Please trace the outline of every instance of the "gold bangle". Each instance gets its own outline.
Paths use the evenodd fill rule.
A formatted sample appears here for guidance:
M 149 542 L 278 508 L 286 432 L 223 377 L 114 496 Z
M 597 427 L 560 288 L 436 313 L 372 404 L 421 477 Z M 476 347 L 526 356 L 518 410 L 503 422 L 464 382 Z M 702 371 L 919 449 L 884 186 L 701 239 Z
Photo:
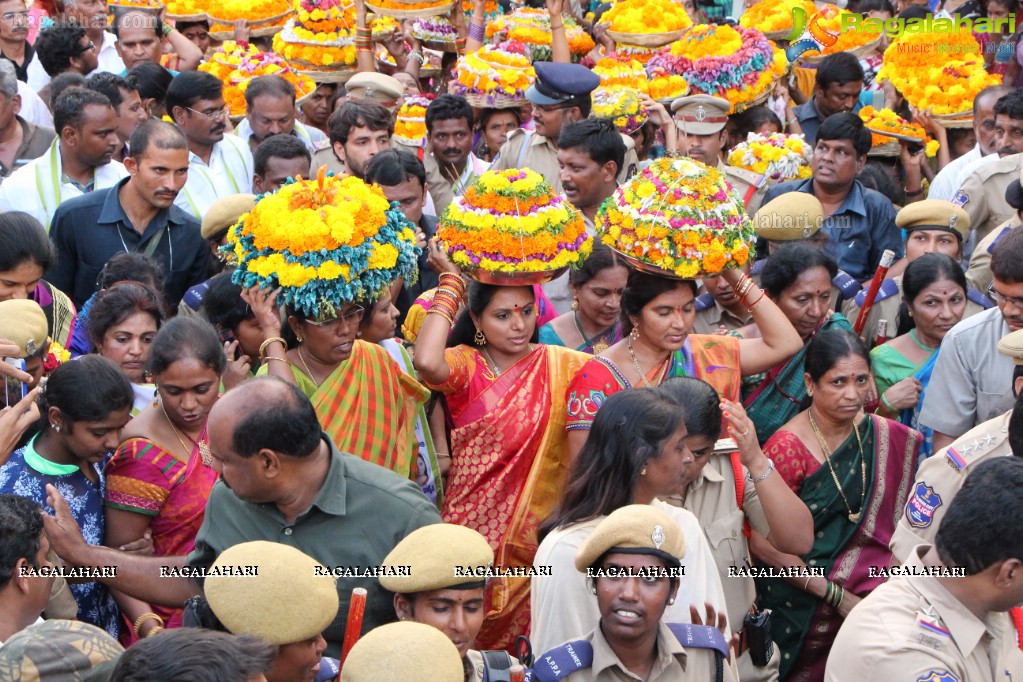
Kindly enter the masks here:
M 284 358 L 270 356 L 261 359 L 266 362 L 276 361 L 284 363 L 291 366 L 291 362 Z
M 265 360 L 265 353 L 267 348 L 274 343 L 279 342 L 287 350 L 287 342 L 281 337 L 272 337 L 263 341 L 259 347 L 259 356 L 261 360 Z
M 145 638 L 149 638 L 157 634 L 165 629 L 163 626 L 155 626 L 146 634 Z
M 141 625 L 147 621 L 155 619 L 155 620 L 159 621 L 160 627 L 163 627 L 164 622 L 160 616 L 152 612 L 146 612 L 141 615 L 134 621 L 133 630 L 137 638 L 141 638 L 139 631 Z

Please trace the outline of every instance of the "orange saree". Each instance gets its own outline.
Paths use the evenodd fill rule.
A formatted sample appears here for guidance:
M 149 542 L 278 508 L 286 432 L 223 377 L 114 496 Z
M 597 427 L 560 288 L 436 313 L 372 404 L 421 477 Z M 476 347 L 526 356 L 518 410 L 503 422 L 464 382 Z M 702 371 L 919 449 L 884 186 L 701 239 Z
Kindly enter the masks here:
M 495 551 L 495 566 L 502 568 L 531 567 L 537 547 L 537 528 L 556 503 L 569 468 L 565 434 L 566 392 L 570 379 L 591 356 L 566 348 L 540 345 L 526 357 L 496 377 L 478 350 L 462 345 L 444 352 L 452 373 L 443 385 L 433 387 L 446 394 L 454 425 L 452 432 L 452 461 L 442 512 L 443 521 L 473 528 L 486 537 Z M 487 617 L 476 641 L 476 649 L 512 649 L 516 636 L 527 634 L 530 626 L 529 603 L 529 577 L 498 577 L 491 580 L 487 590 Z

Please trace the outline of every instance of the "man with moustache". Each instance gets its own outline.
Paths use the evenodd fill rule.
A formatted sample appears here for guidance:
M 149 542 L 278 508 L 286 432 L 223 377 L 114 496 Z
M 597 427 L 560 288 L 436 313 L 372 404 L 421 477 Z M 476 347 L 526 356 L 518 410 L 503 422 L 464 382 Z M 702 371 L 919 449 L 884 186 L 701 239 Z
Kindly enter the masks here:
M 57 264 L 46 273 L 47 281 L 68 294 L 79 309 L 96 290 L 97 276 L 110 257 L 119 252 L 137 252 L 154 258 L 161 263 L 165 278 L 164 293 L 167 301 L 176 304 L 188 288 L 204 280 L 209 260 L 208 248 L 200 233 L 199 221 L 174 205 L 174 200 L 185 184 L 189 168 L 188 143 L 184 135 L 172 125 L 152 118 L 138 127 L 129 141 L 131 155 L 124 164 L 130 176 L 110 188 L 65 201 L 55 213 L 50 234 L 58 253 Z
M 857 57 L 848 52 L 840 52 L 823 58 L 816 71 L 813 96 L 803 104 L 794 108 L 793 113 L 809 145 L 815 145 L 818 131 L 824 120 L 836 113 L 856 111 L 859 107 L 859 98 L 862 91 L 865 74 Z
M 101 93 L 82 88 L 72 88 L 60 93 L 54 104 L 54 120 L 57 136 L 44 154 L 22 166 L 4 180 L 0 188 L 0 211 L 22 211 L 30 214 L 48 228 L 58 206 L 72 198 L 114 185 L 127 174 L 124 165 L 111 159 L 120 142 L 117 136 L 118 117 L 109 99 Z
M 62 21 L 74 21 L 85 28 L 89 39 L 94 45 L 98 62 L 95 71 L 105 71 L 119 74 L 125 71 L 125 66 L 116 48 L 117 38 L 107 30 L 108 6 L 106 0 L 64 0 Z M 28 70 L 28 84 L 32 90 L 39 92 L 51 79 L 37 58 L 30 62 Z
M 425 122 L 428 134 L 429 153 L 422 159 L 426 169 L 429 192 L 438 213 L 442 213 L 455 197 L 462 195 L 491 165 L 472 154 L 474 117 L 472 108 L 464 97 L 445 93 L 432 101 L 426 109 Z
M 187 181 L 174 203 L 200 221 L 217 200 L 231 195 L 251 192 L 254 169 L 254 161 L 247 144 L 240 138 L 226 134 L 229 112 L 223 96 L 223 85 L 219 79 L 207 72 L 187 71 L 174 78 L 167 92 L 166 107 L 169 114 L 188 140 L 189 173 Z
M 29 28 L 29 17 L 28 10 L 23 0 L 1 0 L 0 5 L 0 57 L 12 63 L 15 68 L 18 80 L 27 81 L 27 74 L 29 65 L 35 57 L 35 52 L 28 40 Z
M 987 157 L 974 162 L 964 170 L 965 178 L 960 188 L 951 201 L 961 207 L 969 214 L 975 244 L 984 238 L 988 233 L 1015 215 L 1016 211 L 1006 201 L 1006 189 L 1018 179 L 1023 168 L 1023 96 L 1023 90 L 1017 89 L 998 99 L 994 107 L 995 121 L 995 147 L 999 160 L 987 162 Z
M 236 136 L 249 144 L 251 152 L 264 140 L 273 135 L 280 134 L 292 134 L 302 141 L 311 153 L 329 146 L 329 139 L 324 132 L 316 128 L 305 125 L 297 120 L 296 93 L 293 85 L 279 75 L 273 74 L 251 79 L 245 91 L 246 115 L 234 131 Z
M 972 428 L 1009 410 L 1013 407 L 1012 380 L 1014 367 L 1013 360 L 997 351 L 999 341 L 1009 333 L 1023 328 L 1023 227 L 1017 227 L 999 241 L 992 254 L 991 265 L 993 283 L 988 293 L 998 306 L 963 320 L 949 331 L 943 340 L 920 413 L 919 422 L 933 429 L 933 452 L 939 452 Z

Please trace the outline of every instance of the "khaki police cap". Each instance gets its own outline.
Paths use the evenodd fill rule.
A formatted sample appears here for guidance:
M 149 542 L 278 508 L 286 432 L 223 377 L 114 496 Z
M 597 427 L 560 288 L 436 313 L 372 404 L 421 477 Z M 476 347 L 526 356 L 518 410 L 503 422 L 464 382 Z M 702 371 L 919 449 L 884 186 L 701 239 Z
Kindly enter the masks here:
M 635 504 L 623 507 L 613 512 L 600 522 L 589 537 L 583 543 L 576 554 L 575 567 L 582 573 L 592 566 L 605 554 L 612 550 L 653 555 L 668 559 L 680 560 L 685 554 L 685 543 L 681 527 L 666 513 L 650 505 Z
M 484 579 L 486 569 L 494 563 L 494 553 L 486 539 L 479 532 L 463 526 L 443 523 L 421 527 L 408 535 L 398 543 L 382 562 L 383 567 L 408 567 L 408 575 L 389 575 L 380 577 L 380 584 L 387 590 L 398 593 L 407 594 L 443 589 L 464 585 L 479 585 Z M 475 571 L 466 576 L 465 568 L 471 568 Z
M 22 630 L 10 638 L 0 649 L 0 679 L 4 682 L 99 682 L 109 680 L 118 659 L 124 650 L 120 643 L 103 630 L 85 622 L 58 619 L 45 621 Z
M 434 626 L 408 621 L 387 624 L 370 631 L 357 642 L 350 652 L 342 669 L 342 679 L 347 682 L 464 682 L 463 664 L 458 650 L 448 636 Z
M 0 303 L 0 337 L 8 340 L 19 347 L 19 358 L 28 358 L 47 348 L 48 331 L 48 324 L 46 316 L 42 308 L 35 301 L 24 299 L 11 299 Z
M 397 104 L 397 100 L 404 94 L 405 89 L 402 83 L 392 76 L 375 72 L 359 72 L 352 76 L 345 85 L 347 99 L 355 101 L 373 101 L 387 108 L 394 108 Z
M 705 95 L 693 95 L 677 98 L 672 102 L 671 109 L 674 114 L 676 124 L 679 130 L 687 134 L 700 135 L 708 135 L 721 131 L 725 126 L 731 106 L 730 102 L 722 98 Z
M 232 634 L 251 634 L 273 644 L 282 645 L 304 641 L 324 631 L 337 616 L 339 601 L 334 579 L 328 575 L 317 561 L 295 548 L 279 543 L 264 541 L 253 541 L 235 545 L 222 552 L 207 573 L 204 586 L 206 598 L 215 615 Z M 221 575 L 209 575 L 219 568 Z
M 1023 365 L 1023 329 L 1009 333 L 1002 337 L 998 343 L 998 351 L 1012 359 L 1015 365 Z
M 209 208 L 201 223 L 201 234 L 204 240 L 211 240 L 219 234 L 234 225 L 243 214 L 250 212 L 254 208 L 256 196 L 252 194 L 236 194 L 219 199 Z
M 898 227 L 909 232 L 916 230 L 943 230 L 957 235 L 962 241 L 968 235 L 970 228 L 970 218 L 968 213 L 963 209 L 946 200 L 928 199 L 908 204 L 899 211 L 895 220 Z
M 814 195 L 806 192 L 793 191 L 780 195 L 761 207 L 753 217 L 753 225 L 757 235 L 770 241 L 792 241 L 808 239 L 821 229 L 824 218 L 823 206 Z

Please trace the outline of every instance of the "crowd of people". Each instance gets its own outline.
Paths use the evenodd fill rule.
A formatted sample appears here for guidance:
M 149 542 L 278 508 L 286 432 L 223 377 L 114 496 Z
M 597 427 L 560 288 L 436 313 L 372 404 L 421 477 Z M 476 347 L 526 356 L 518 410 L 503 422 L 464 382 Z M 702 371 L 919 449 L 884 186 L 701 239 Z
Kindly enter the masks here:
M 1023 96 L 1017 63 L 1000 46 L 984 63 L 1005 82 L 979 91 L 966 127 L 944 128 L 877 75 L 881 54 L 834 53 L 781 79 L 769 102 L 736 112 L 727 99 L 696 93 L 665 102 L 641 95 L 645 123 L 633 130 L 594 115 L 595 59 L 616 49 L 599 17 L 609 6 L 546 0 L 553 61 L 538 61 L 525 103 L 488 109 L 452 92 L 450 73 L 421 78 L 423 46 L 410 31 L 386 41 L 396 68 L 374 64 L 364 1 L 356 0 L 358 73 L 341 85 L 328 70 L 309 98 L 278 74 L 246 81 L 244 117 L 231 112 L 221 79 L 200 67 L 217 47 L 207 20 L 167 22 L 162 14 L 93 0 L 0 0 L 0 352 L 5 398 L 0 415 L 0 679 L 230 682 L 566 680 L 805 682 L 876 680 L 976 682 L 1023 678 L 1023 524 L 1012 511 L 1023 477 L 1023 414 L 1023 224 Z M 585 261 L 550 282 L 518 284 L 472 277 L 437 236 L 446 212 L 489 170 L 531 169 L 578 211 L 591 236 L 617 189 L 660 157 L 692 159 L 719 171 L 757 234 L 746 264 L 686 280 L 641 267 L 597 237 Z M 277 287 L 254 285 L 239 268 L 241 223 L 296 185 L 331 177 L 353 178 L 387 203 L 417 244 L 407 270 L 372 290 L 338 286 L 308 305 L 280 272 Z M 748 133 L 800 134 L 813 151 L 808 177 L 782 182 L 726 163 Z M 933 161 L 905 140 L 896 156 L 880 155 L 858 109 L 880 101 L 926 128 L 941 145 Z M 915 0 L 861 0 L 848 8 L 882 20 L 935 14 L 994 18 L 1023 9 L 994 0 L 919 6 Z M 474 0 L 470 19 L 456 2 L 457 48 L 472 51 L 488 42 L 484 0 Z M 413 95 L 428 95 L 423 144 L 394 136 L 397 111 Z M 695 23 L 735 23 L 745 4 L 698 0 L 684 5 Z M 592 34 L 596 48 L 581 64 L 569 58 L 566 16 Z M 338 274 L 366 266 L 351 249 Z M 250 28 L 240 20 L 234 38 L 248 41 Z

